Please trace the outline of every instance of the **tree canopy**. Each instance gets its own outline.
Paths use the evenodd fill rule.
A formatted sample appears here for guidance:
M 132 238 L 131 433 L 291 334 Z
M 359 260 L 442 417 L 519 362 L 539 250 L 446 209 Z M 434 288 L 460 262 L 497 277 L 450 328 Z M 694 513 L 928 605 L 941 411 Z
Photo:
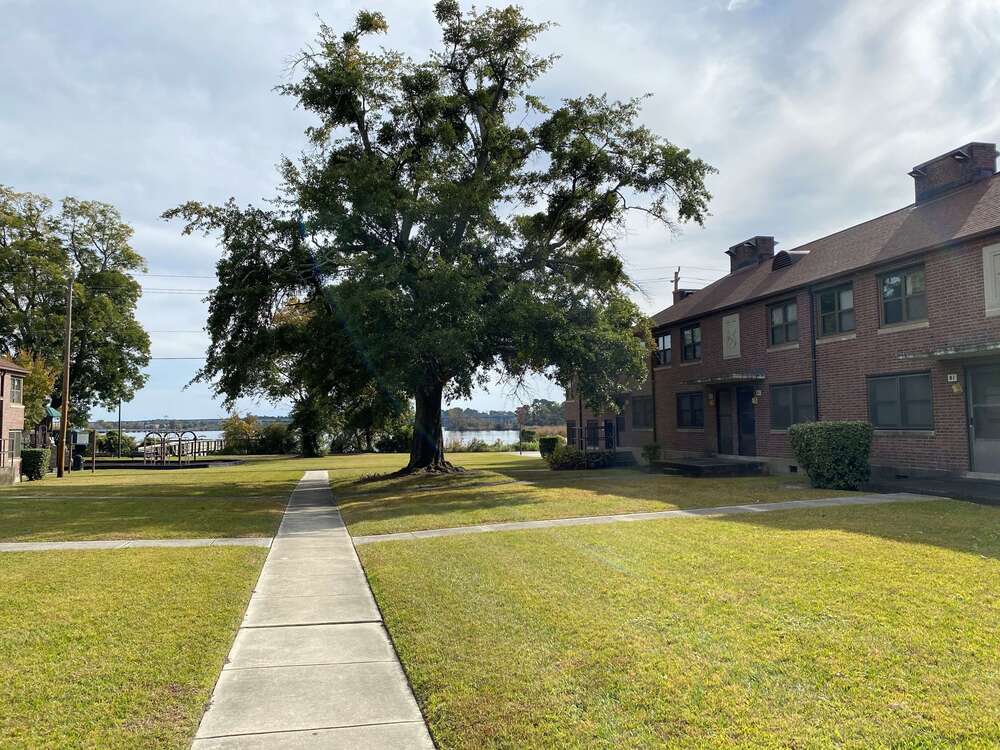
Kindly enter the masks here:
M 61 405 L 62 369 L 55 370 L 62 361 L 66 285 L 70 272 L 74 272 L 70 392 L 71 422 L 85 423 L 92 406 L 130 400 L 147 379 L 142 370 L 149 362 L 149 337 L 134 316 L 141 289 L 130 273 L 146 269 L 143 259 L 131 246 L 132 231 L 114 207 L 99 202 L 65 198 L 57 208 L 48 197 L 14 190 L 0 185 L 0 288 L 0 353 L 16 357 L 40 378 L 45 373 L 59 372 L 50 384 L 53 405 Z
M 206 374 L 228 393 L 241 378 L 234 359 L 211 358 L 258 329 L 274 330 L 276 314 L 290 297 L 311 300 L 316 332 L 338 357 L 332 380 L 347 399 L 370 388 L 390 399 L 401 394 L 415 399 L 416 417 L 408 470 L 447 470 L 440 419 L 441 398 L 466 397 L 493 372 L 516 382 L 539 371 L 566 386 L 573 379 L 590 405 L 609 406 L 615 393 L 645 377 L 649 343 L 648 322 L 628 296 L 632 286 L 617 249 L 631 215 L 637 213 L 670 229 L 685 221 L 703 222 L 710 197 L 704 184 L 711 167 L 640 124 L 641 99 L 621 102 L 593 94 L 546 104 L 533 87 L 556 60 L 531 51 L 548 24 L 531 21 L 517 6 L 463 12 L 455 0 L 438 0 L 434 11 L 442 33 L 441 46 L 419 62 L 371 43 L 388 28 L 381 13 L 361 12 L 352 28 L 339 35 L 326 24 L 294 64 L 295 77 L 279 90 L 317 118 L 307 132 L 311 146 L 298 160 L 283 159 L 280 197 L 270 210 L 188 203 L 164 214 L 186 219 L 186 231 L 220 232 L 224 253 L 211 303 L 228 321 L 214 329 Z

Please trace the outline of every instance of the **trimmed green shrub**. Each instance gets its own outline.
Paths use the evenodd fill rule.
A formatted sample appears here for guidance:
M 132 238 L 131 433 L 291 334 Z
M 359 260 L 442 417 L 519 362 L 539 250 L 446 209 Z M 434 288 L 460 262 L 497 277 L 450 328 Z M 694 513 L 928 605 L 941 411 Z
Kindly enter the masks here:
M 651 444 L 644 445 L 641 450 L 642 457 L 650 464 L 660 459 L 661 453 L 661 446 L 657 443 L 649 443 Z
M 520 432 L 519 442 L 524 443 L 534 443 L 537 439 L 537 434 L 535 430 L 522 429 Z
M 542 458 L 546 458 L 550 455 L 560 446 L 566 444 L 566 439 L 560 435 L 551 435 L 549 436 L 543 436 L 538 439 L 538 445 Z
M 556 470 L 571 470 L 608 468 L 614 465 L 615 452 L 610 450 L 583 451 L 573 446 L 565 445 L 559 445 L 546 459 L 551 469 Z
M 587 460 L 583 451 L 573 446 L 566 445 L 557 446 L 546 458 L 551 469 L 556 470 L 575 470 L 587 468 Z
M 873 431 L 870 423 L 857 421 L 803 423 L 792 425 L 788 433 L 791 446 L 797 461 L 809 475 L 811 485 L 818 488 L 852 490 L 860 488 L 871 477 L 870 456 Z
M 48 472 L 50 463 L 50 449 L 24 448 L 21 452 L 21 474 L 31 481 L 40 480 L 44 478 Z
M 591 469 L 599 469 L 612 467 L 614 465 L 615 451 L 611 450 L 599 450 L 597 451 L 589 451 L 585 453 L 586 463 L 586 468 Z

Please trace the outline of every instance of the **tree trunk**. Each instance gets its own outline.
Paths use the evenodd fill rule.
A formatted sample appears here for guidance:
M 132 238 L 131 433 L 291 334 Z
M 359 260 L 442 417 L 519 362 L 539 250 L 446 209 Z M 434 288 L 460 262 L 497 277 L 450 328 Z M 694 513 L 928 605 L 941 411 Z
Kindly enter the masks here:
M 441 411 L 443 384 L 434 384 L 417 388 L 415 395 L 415 422 L 409 463 L 401 473 L 427 472 L 446 473 L 462 471 L 444 459 L 444 446 Z

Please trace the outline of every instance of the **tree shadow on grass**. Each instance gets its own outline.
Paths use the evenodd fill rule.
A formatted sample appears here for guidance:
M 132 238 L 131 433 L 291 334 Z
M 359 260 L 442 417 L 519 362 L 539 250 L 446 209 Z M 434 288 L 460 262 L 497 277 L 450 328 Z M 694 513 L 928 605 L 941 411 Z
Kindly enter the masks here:
M 1000 559 L 1000 507 L 981 505 L 955 500 L 933 500 L 927 501 L 799 509 L 713 517 L 714 521 L 747 524 L 769 529 L 795 532 L 834 531 L 874 537 L 907 544 L 932 546 L 993 559 Z
M 553 472 L 544 467 L 545 466 L 484 467 L 486 473 L 439 477 L 433 482 L 411 478 L 384 481 L 377 487 L 349 484 L 334 488 L 337 503 L 349 525 L 395 521 L 408 530 L 495 522 L 692 508 L 822 497 L 839 493 L 817 491 L 786 477 L 694 478 L 670 476 L 623 469 Z M 405 523 L 404 518 L 443 517 L 452 518 Z M 510 513 L 496 513 L 499 508 L 510 508 Z M 539 510 L 524 511 L 528 506 L 537 506 Z
M 0 501 L 0 541 L 61 541 L 65 540 L 273 536 L 285 507 L 282 500 L 231 499 L 117 499 L 105 500 L 75 499 L 67 501 L 49 500 L 14 500 Z

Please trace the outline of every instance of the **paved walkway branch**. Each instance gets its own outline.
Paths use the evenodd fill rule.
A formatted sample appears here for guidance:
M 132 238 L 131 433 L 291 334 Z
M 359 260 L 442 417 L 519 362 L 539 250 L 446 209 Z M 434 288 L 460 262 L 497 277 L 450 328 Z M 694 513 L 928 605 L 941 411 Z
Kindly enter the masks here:
M 292 750 L 371 748 L 381 750 L 433 750 L 433 744 L 388 635 L 339 511 L 333 506 L 326 471 L 308 471 L 293 492 L 230 653 L 193 743 L 194 750 Z
M 0 543 L 0 553 L 7 552 L 70 551 L 73 550 L 112 550 L 142 548 L 187 548 L 229 546 L 270 547 L 272 541 L 272 537 L 239 537 L 237 538 L 199 538 L 165 539 L 115 540 L 99 540 L 48 542 L 18 542 Z
M 690 517 L 714 517 L 730 515 L 759 513 L 807 508 L 811 508 L 941 500 L 946 498 L 904 493 L 896 493 L 811 499 L 690 509 L 628 513 L 515 522 L 504 522 L 437 529 L 353 537 L 354 544 L 359 545 L 391 541 L 401 541 L 457 535 L 477 534 L 504 531 L 615 523 Z

